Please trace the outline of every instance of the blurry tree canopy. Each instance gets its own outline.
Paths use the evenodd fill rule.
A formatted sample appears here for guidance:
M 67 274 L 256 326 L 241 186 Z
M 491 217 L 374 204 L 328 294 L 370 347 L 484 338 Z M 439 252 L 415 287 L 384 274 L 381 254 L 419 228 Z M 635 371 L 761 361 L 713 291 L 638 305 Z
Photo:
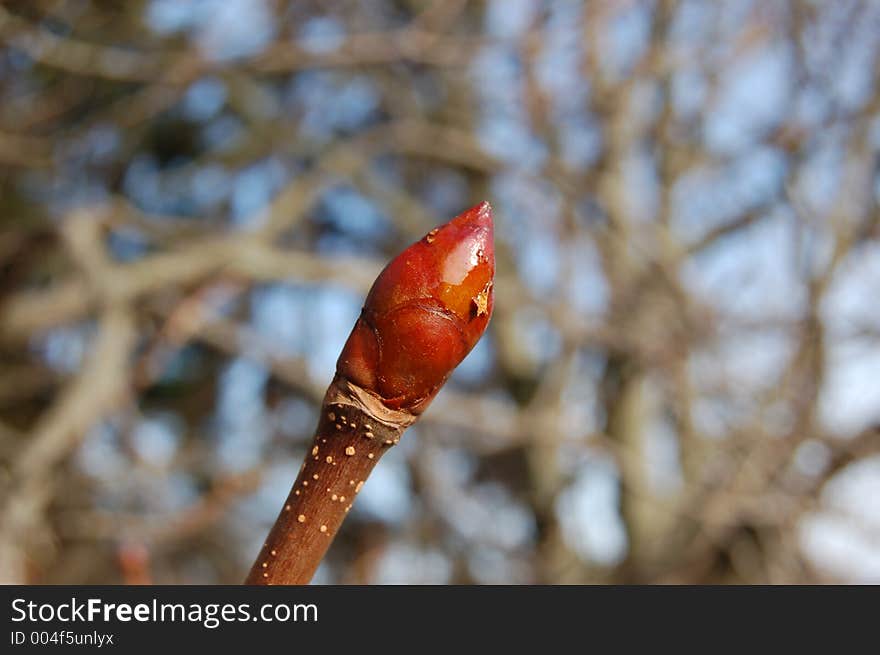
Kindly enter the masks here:
M 379 268 L 402 247 L 468 206 L 486 198 L 496 209 L 496 311 L 488 333 L 419 423 L 379 466 L 359 498 L 315 581 L 355 583 L 818 582 L 880 579 L 880 2 L 792 0 L 375 0 L 327 3 L 278 0 L 9 0 L 0 11 L 0 581 L 46 583 L 233 583 L 241 581 L 298 468 L 341 345 Z

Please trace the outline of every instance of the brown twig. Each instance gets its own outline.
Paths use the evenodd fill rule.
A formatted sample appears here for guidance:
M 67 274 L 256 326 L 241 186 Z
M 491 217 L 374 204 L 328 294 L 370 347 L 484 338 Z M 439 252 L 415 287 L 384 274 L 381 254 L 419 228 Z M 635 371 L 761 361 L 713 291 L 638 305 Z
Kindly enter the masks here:
M 308 454 L 288 497 L 247 579 L 246 584 L 304 584 L 310 580 L 348 512 L 371 472 L 383 454 L 399 441 L 406 427 L 416 421 L 416 416 L 408 412 L 390 410 L 361 388 L 336 376 L 323 402 L 318 426 Z
M 451 373 L 483 334 L 493 310 L 494 255 L 491 208 L 484 202 L 429 233 L 398 256 L 380 274 L 367 297 L 364 308 L 340 356 L 336 375 L 324 398 L 317 430 L 297 479 L 245 583 L 252 584 L 305 584 L 310 580 L 361 489 L 381 456 L 399 441 L 405 429 L 416 421 Z

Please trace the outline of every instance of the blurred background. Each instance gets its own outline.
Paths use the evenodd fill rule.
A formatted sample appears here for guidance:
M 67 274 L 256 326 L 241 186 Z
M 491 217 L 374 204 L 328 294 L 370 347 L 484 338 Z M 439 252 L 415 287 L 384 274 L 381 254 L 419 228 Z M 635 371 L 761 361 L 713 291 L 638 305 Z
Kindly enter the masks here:
M 485 198 L 496 209 L 496 312 L 488 332 L 424 416 L 373 473 L 315 579 L 315 583 L 803 583 L 880 581 L 880 3 L 871 1 L 383 0 L 324 2 L 269 0 L 21 0 L 0 6 L 0 582 L 39 583 L 238 583 L 243 579 L 299 468 L 338 355 L 373 278 L 391 256 L 438 224 Z

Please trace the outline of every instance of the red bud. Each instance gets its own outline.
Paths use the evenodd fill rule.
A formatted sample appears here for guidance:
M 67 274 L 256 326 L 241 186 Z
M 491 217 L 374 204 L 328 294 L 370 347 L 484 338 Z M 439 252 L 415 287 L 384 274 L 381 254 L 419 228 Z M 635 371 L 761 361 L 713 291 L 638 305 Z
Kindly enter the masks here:
M 372 286 L 361 314 L 337 362 L 337 374 L 379 397 L 388 408 L 419 414 L 425 409 L 454 369 L 474 346 L 485 330 L 493 310 L 494 253 L 492 211 L 489 203 L 483 202 L 437 228 L 402 252 L 386 266 Z

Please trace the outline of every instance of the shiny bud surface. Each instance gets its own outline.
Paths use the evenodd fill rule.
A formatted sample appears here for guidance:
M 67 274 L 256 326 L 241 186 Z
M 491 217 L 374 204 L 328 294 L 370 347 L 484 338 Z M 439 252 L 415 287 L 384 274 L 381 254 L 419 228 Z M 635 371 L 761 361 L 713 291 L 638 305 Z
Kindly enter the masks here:
M 494 302 L 493 281 L 495 271 L 492 210 L 488 202 L 483 202 L 435 229 L 394 258 L 379 275 L 368 294 L 361 314 L 337 362 L 337 374 L 379 397 L 388 408 L 419 414 L 425 409 L 454 369 L 470 351 L 484 332 L 491 316 Z

